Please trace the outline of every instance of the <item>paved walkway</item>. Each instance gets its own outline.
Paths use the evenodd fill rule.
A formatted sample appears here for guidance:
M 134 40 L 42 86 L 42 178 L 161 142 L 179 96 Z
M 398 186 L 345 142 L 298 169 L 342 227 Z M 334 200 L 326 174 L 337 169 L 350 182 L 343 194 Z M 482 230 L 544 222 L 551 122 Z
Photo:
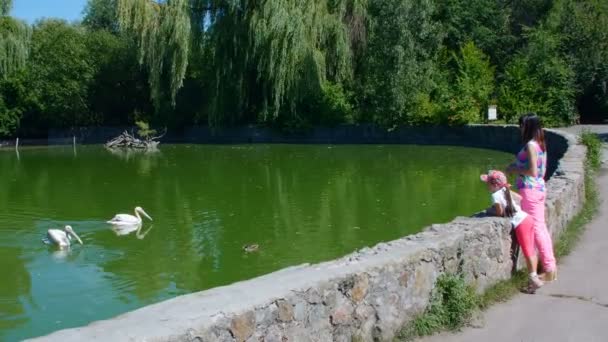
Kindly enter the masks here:
M 579 134 L 584 131 L 587 131 L 595 133 L 605 142 L 608 142 L 608 125 L 579 125 L 577 126 L 573 126 L 565 128 L 558 128 L 561 130 L 574 134 Z
M 599 212 L 587 228 L 576 248 L 569 256 L 560 261 L 557 281 L 542 288 L 534 295 L 519 294 L 508 302 L 491 307 L 484 315 L 485 324 L 483 328 L 467 328 L 456 334 L 444 333 L 419 340 L 427 342 L 483 342 L 487 341 L 496 342 L 508 341 L 537 342 L 545 341 L 558 342 L 564 341 L 581 342 L 608 342 L 608 147 L 605 146 L 603 153 L 604 164 L 597 180 L 601 202 Z M 591 127 L 591 130 L 599 134 L 603 139 L 608 140 L 608 125 Z M 564 129 L 577 134 L 583 127 L 578 127 Z

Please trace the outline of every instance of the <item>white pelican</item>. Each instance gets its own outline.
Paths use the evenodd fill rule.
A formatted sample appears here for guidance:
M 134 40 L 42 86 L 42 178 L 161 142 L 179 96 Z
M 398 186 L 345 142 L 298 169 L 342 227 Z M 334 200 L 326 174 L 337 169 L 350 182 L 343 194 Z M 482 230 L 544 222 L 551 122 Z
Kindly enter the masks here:
M 139 214 L 143 214 L 143 215 L 152 221 L 152 218 L 139 206 L 134 209 L 135 216 L 128 214 L 118 214 L 113 218 L 106 222 L 115 225 L 126 225 L 130 226 L 142 224 L 142 220 Z
M 71 226 L 66 225 L 64 230 L 56 229 L 48 229 L 47 234 L 48 243 L 57 245 L 61 248 L 69 248 L 71 243 L 72 236 L 77 239 L 80 244 L 83 244 L 82 240 L 78 236 L 73 230 Z

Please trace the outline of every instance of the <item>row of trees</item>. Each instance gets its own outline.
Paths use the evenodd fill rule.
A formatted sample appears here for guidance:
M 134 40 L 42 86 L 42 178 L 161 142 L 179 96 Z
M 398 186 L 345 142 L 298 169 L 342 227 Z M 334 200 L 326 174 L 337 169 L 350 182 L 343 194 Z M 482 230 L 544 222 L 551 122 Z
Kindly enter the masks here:
M 608 116 L 608 2 L 604 0 L 183 0 L 89 0 L 81 24 L 46 18 L 30 26 L 9 16 L 11 0 L 0 0 L 0 135 L 44 134 L 49 127 L 132 124 L 137 119 L 171 127 L 199 124 L 225 125 L 259 123 L 289 128 L 359 122 L 373 122 L 388 127 L 404 124 L 460 124 L 480 122 L 489 103 L 498 105 L 501 118 L 510 123 L 520 112 L 534 111 L 542 115 L 549 126 L 573 123 L 579 117 L 602 120 Z

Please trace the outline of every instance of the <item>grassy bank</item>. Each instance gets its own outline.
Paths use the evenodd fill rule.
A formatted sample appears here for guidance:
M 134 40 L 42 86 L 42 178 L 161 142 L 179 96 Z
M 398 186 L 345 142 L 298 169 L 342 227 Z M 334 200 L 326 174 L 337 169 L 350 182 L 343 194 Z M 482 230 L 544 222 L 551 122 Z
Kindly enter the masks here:
M 556 257 L 561 257 L 569 254 L 572 249 L 578 241 L 584 230 L 585 226 L 593 217 L 597 210 L 599 203 L 599 196 L 595 180 L 595 174 L 599 169 L 601 165 L 601 153 L 602 143 L 595 134 L 588 132 L 584 132 L 581 136 L 581 142 L 588 148 L 587 153 L 585 181 L 585 202 L 581 211 L 570 223 L 567 229 L 563 232 L 558 241 L 555 248 Z
M 474 289 L 467 285 L 459 275 L 442 275 L 438 279 L 427 310 L 402 329 L 395 340 L 400 341 L 412 341 L 417 337 L 429 335 L 442 331 L 452 331 L 457 330 L 469 323 L 475 312 L 486 309 L 493 304 L 506 301 L 519 292 L 527 284 L 527 277 L 525 271 L 519 271 L 508 280 L 497 283 L 480 295 L 476 295 Z M 556 258 L 562 257 L 569 254 L 582 235 L 586 225 L 598 210 L 599 198 L 594 176 L 601 165 L 601 142 L 596 135 L 586 132 L 581 135 L 580 140 L 587 148 L 585 182 L 585 199 L 582 209 L 570 222 L 557 241 L 555 247 Z

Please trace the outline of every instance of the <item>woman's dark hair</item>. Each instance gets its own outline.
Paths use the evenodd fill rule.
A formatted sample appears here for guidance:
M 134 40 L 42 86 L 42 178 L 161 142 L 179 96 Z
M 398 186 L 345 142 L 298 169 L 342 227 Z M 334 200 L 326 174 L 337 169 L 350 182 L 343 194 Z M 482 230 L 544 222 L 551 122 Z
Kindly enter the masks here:
M 535 140 L 540 146 L 543 151 L 546 151 L 544 132 L 542 126 L 541 120 L 536 114 L 532 113 L 528 113 L 519 117 L 519 125 L 522 132 L 522 140 L 524 144 L 531 140 Z
M 504 190 L 505 194 L 507 205 L 504 212 L 504 216 L 509 217 L 513 217 L 515 213 L 515 210 L 510 190 L 508 187 L 503 187 L 503 192 Z

